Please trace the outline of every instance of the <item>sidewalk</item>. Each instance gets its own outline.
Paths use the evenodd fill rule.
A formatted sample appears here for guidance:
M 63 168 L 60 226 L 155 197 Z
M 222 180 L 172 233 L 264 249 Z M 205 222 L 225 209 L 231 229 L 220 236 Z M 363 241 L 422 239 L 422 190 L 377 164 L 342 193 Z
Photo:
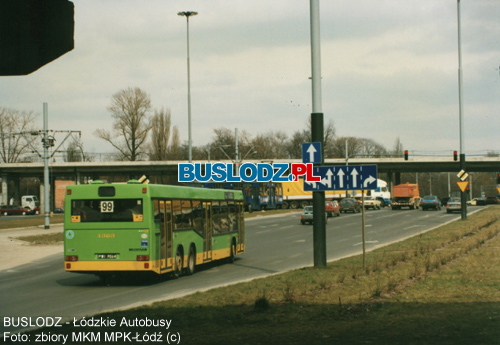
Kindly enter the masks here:
M 63 231 L 63 225 L 61 224 L 50 225 L 50 229 L 45 229 L 43 227 L 37 227 L 13 229 L 8 229 L 0 230 L 0 271 L 9 269 L 40 259 L 49 255 L 60 253 L 62 257 L 63 249 L 63 243 L 51 245 L 31 245 L 27 242 L 15 239 L 23 236 L 47 234 L 61 232 Z

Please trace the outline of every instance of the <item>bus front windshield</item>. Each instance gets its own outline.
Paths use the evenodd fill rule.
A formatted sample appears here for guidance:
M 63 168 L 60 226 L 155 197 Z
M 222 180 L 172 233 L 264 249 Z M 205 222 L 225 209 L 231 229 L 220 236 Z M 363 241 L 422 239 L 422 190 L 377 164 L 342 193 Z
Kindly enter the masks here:
M 103 200 L 100 199 L 96 200 L 71 200 L 71 222 L 143 222 L 143 199 L 121 199 Z

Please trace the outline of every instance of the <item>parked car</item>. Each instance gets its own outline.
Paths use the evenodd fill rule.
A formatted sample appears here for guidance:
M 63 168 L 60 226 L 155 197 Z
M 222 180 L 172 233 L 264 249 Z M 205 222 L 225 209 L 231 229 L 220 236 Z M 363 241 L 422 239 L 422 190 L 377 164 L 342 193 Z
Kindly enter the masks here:
M 492 197 L 486 197 L 486 204 L 499 204 L 500 202 L 498 198 L 499 197 L 495 197 L 491 196 Z
M 357 212 L 361 212 L 361 206 L 356 199 L 350 198 L 345 198 L 340 201 L 340 212 L 353 212 L 353 213 Z
M 436 210 L 440 210 L 441 208 L 441 203 L 440 199 L 436 196 L 430 195 L 423 197 L 420 203 L 420 206 L 422 209 L 424 211 L 431 208 Z
M 476 205 L 486 205 L 486 197 L 478 197 L 476 201 Z
M 457 197 L 452 197 L 451 199 L 450 197 L 446 205 L 447 214 L 448 213 L 450 213 L 454 211 L 461 211 L 461 199 Z
M 0 206 L 0 213 L 5 216 L 10 215 L 23 215 L 34 214 L 31 212 L 33 211 L 28 208 L 12 205 L 4 205 Z
M 381 202 L 377 199 L 374 197 L 364 197 L 363 200 L 365 209 L 372 208 L 375 210 L 376 209 L 380 209 L 381 207 Z
M 311 224 L 313 223 L 313 206 L 305 206 L 301 214 L 301 218 L 300 221 L 303 226 L 306 222 L 307 222 Z M 325 213 L 325 223 L 327 223 L 327 219 L 328 219 L 326 212 Z
M 467 205 L 472 206 L 476 206 L 477 204 L 477 202 L 478 198 L 474 198 L 471 200 L 467 201 Z
M 325 212 L 326 212 L 328 217 L 339 216 L 340 216 L 340 206 L 336 200 L 332 200 L 334 201 L 326 201 L 325 204 Z

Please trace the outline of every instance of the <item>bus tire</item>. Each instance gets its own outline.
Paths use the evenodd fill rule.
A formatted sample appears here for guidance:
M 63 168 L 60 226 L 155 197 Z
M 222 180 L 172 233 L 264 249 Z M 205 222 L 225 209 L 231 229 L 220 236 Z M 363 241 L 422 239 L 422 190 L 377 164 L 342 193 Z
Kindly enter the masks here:
M 182 269 L 183 255 L 181 247 L 178 247 L 176 253 L 176 255 L 174 261 L 174 269 L 173 274 L 174 272 L 174 278 L 179 278 L 182 274 Z
M 188 275 L 192 275 L 195 271 L 196 261 L 196 256 L 195 251 L 192 247 L 189 253 L 186 271 L 187 276 Z
M 253 211 L 252 205 L 248 205 L 248 212 L 250 213 L 254 212 Z

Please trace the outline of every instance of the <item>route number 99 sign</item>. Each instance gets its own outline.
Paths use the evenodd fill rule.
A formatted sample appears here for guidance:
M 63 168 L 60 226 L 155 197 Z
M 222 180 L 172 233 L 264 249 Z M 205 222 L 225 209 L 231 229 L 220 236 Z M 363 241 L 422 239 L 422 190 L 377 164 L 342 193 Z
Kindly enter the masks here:
M 113 213 L 114 211 L 114 202 L 112 201 L 101 201 L 100 205 L 101 213 Z

